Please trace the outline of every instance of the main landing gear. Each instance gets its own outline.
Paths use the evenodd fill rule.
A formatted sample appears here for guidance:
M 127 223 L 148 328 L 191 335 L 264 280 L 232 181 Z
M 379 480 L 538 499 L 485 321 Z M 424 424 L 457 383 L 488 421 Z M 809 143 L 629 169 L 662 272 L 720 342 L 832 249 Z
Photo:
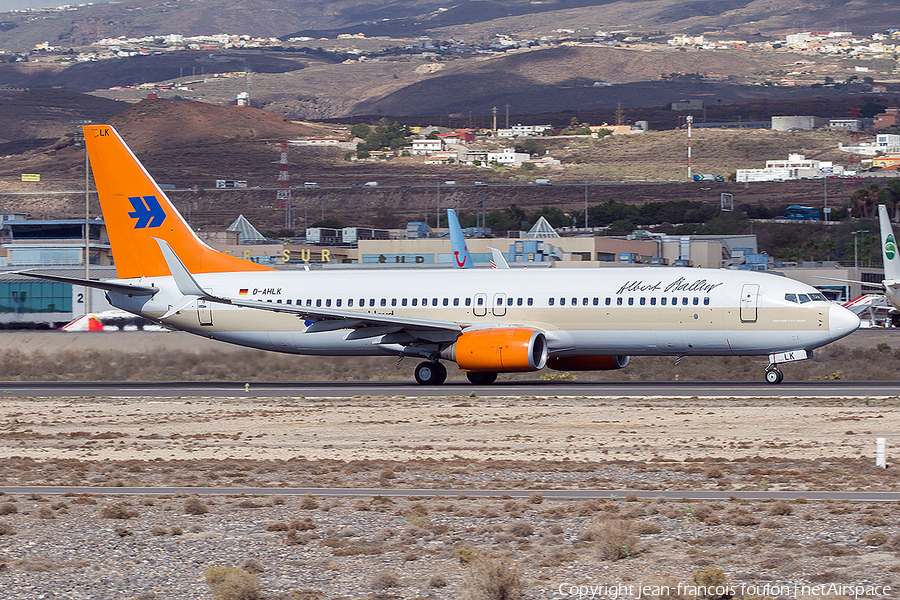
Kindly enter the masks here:
M 443 384 L 447 376 L 447 371 L 445 366 L 439 362 L 426 361 L 419 364 L 415 370 L 415 380 L 421 385 L 439 385 Z
M 495 382 L 498 374 L 493 372 L 466 372 L 467 379 L 473 384 L 478 385 L 489 385 Z
M 765 379 L 767 383 L 772 384 L 780 384 L 783 380 L 784 376 L 782 372 L 778 369 L 776 365 L 770 365 L 766 370 L 765 375 Z

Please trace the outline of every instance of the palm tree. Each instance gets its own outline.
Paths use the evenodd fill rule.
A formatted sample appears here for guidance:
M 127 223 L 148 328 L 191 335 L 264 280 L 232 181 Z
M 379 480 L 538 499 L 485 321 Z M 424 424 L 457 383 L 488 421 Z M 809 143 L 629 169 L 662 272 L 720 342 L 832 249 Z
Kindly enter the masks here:
M 826 257 L 826 261 L 831 261 L 831 254 L 835 252 L 836 243 L 834 239 L 830 236 L 826 236 L 821 242 L 820 247 L 825 253 Z
M 810 257 L 810 261 L 815 261 L 815 250 L 819 247 L 819 243 L 817 239 L 813 237 L 808 237 L 803 243 L 803 248 L 809 251 Z
M 900 179 L 893 179 L 887 183 L 880 196 L 880 200 L 884 202 L 890 214 L 891 208 L 894 211 L 893 222 L 900 222 Z
M 875 203 L 877 202 L 881 194 L 881 188 L 876 182 L 869 185 L 854 192 L 850 199 L 852 208 L 860 209 L 856 218 L 870 218 L 870 208 L 874 208 Z

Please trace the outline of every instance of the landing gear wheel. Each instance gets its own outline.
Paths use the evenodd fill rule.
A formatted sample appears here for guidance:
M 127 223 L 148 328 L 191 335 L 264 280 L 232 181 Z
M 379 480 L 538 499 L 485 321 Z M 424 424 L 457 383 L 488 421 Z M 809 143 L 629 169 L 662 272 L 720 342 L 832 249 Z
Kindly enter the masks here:
M 766 371 L 765 376 L 766 382 L 770 384 L 779 384 L 783 381 L 784 375 L 778 368 L 773 368 Z
M 446 380 L 447 374 L 447 369 L 440 363 L 427 361 L 419 364 L 415 370 L 415 380 L 421 385 L 440 385 Z
M 466 377 L 472 384 L 481 385 L 489 385 L 495 382 L 498 374 L 491 372 L 467 372 Z

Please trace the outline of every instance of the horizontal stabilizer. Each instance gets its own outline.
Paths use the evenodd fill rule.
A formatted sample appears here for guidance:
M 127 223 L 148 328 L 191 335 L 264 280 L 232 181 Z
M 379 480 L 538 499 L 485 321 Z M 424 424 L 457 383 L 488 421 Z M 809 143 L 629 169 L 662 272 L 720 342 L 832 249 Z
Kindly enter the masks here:
M 74 285 L 76 285 L 131 295 L 154 295 L 160 290 L 156 287 L 117 283 L 106 281 L 64 277 L 52 275 L 29 272 L 17 272 L 14 274 Z

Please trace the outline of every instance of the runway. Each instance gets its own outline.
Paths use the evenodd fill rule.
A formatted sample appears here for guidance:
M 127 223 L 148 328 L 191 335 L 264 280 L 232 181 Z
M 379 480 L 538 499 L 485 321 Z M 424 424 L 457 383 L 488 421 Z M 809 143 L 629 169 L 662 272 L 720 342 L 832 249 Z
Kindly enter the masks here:
M 845 500 L 855 502 L 895 502 L 900 500 L 900 492 L 874 492 L 802 491 L 804 492 L 704 490 L 596 490 L 586 489 L 572 490 L 474 489 L 386 488 L 338 488 L 219 487 L 135 487 L 1 486 L 0 491 L 10 494 L 30 494 L 53 495 L 73 494 L 122 495 L 167 495 L 186 494 L 226 496 L 264 496 L 268 495 L 334 497 L 414 497 L 424 499 L 438 497 L 457 498 L 462 496 L 478 498 L 526 498 L 535 493 L 541 493 L 545 499 L 570 500 L 603 499 L 622 499 L 632 495 L 638 498 L 665 498 L 670 500 L 723 501 L 735 498 L 750 500 L 794 500 L 800 498 L 808 500 Z
M 743 381 L 614 382 L 517 380 L 482 386 L 459 382 L 450 382 L 440 386 L 422 386 L 405 381 L 381 382 L 252 382 L 247 385 L 238 382 L 0 382 L 0 395 L 21 397 L 74 397 L 93 396 L 116 397 L 315 397 L 330 398 L 372 396 L 443 397 L 450 396 L 513 397 L 528 396 L 607 397 L 658 397 L 675 398 L 688 397 L 742 398 L 894 397 L 898 396 L 898 383 L 894 381 L 801 381 L 770 385 L 764 382 Z

